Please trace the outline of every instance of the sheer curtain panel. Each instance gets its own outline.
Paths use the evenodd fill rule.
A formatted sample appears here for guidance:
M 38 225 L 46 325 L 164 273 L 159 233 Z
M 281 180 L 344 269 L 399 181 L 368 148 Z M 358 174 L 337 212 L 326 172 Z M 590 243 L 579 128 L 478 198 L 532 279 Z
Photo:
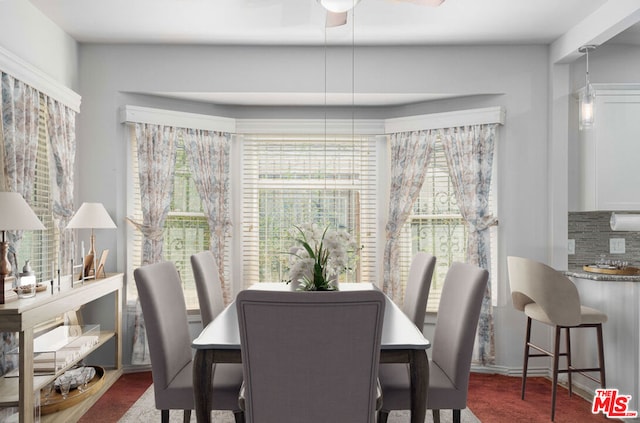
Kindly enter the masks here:
M 437 131 L 431 130 L 396 133 L 389 136 L 390 152 L 390 188 L 389 215 L 385 235 L 383 291 L 393 299 L 397 304 L 401 304 L 403 295 L 399 269 L 400 255 L 400 235 L 402 227 L 409 215 L 413 204 L 419 193 L 425 178 L 426 171 Z
M 163 252 L 163 226 L 169 211 L 173 188 L 172 184 L 176 158 L 175 149 L 176 128 L 160 125 L 136 123 L 135 127 L 138 150 L 137 155 L 139 166 L 140 193 L 143 216 L 143 222 L 138 222 L 128 219 L 143 235 L 143 246 L 142 265 L 155 263 L 162 260 Z M 134 325 L 134 337 L 132 359 L 132 364 L 146 364 L 150 363 L 142 313 L 138 302 L 136 309 L 136 317 Z
M 73 273 L 70 264 L 71 245 L 73 241 L 73 232 L 64 230 L 72 216 L 74 211 L 74 203 L 73 188 L 76 147 L 75 128 L 75 112 L 66 106 L 51 98 L 47 98 L 48 105 L 50 142 L 53 164 L 53 178 L 55 182 L 52 187 L 53 215 L 55 224 L 59 231 L 60 237 L 59 249 L 63 266 L 69 262 L 69 273 Z M 66 269 L 62 268 L 62 274 L 67 274 Z
M 231 291 L 230 282 L 225 277 L 225 247 L 229 237 L 232 226 L 229 209 L 229 174 L 230 166 L 229 157 L 231 142 L 231 134 L 206 130 L 190 129 L 186 131 L 185 146 L 191 167 L 192 176 L 201 199 L 209 226 L 210 236 L 210 248 L 217 261 L 225 304 L 229 304 L 231 300 Z
M 468 226 L 467 262 L 491 271 L 490 246 L 490 227 L 499 223 L 489 206 L 493 168 L 493 158 L 497 124 L 482 124 L 442 129 L 443 145 L 458 204 L 462 215 Z M 493 323 L 490 279 L 483 300 L 478 329 L 475 360 L 484 364 L 491 364 L 494 360 Z
M 32 197 L 38 142 L 38 135 L 39 95 L 38 91 L 9 75 L 1 73 L 2 132 L 4 147 L 4 166 L 5 190 L 20 193 L 29 204 Z M 10 258 L 13 258 L 12 266 L 14 270 L 18 268 L 15 257 L 22 237 L 22 231 L 8 231 L 7 235 L 10 246 Z

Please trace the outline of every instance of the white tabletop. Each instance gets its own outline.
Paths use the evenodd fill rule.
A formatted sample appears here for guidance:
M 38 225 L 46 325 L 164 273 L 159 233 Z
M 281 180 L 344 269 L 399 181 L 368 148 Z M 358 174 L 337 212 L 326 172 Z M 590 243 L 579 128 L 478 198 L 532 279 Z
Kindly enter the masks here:
M 381 350 L 414 349 L 430 349 L 430 343 L 412 322 L 393 301 L 386 297 L 385 312 L 381 342 Z M 193 349 L 240 349 L 240 338 L 235 301 L 222 311 L 200 334 L 192 343 Z M 376 289 L 371 283 L 343 283 L 339 285 L 341 291 Z M 289 290 L 288 286 L 283 283 L 261 283 L 253 285 L 250 289 L 280 290 Z

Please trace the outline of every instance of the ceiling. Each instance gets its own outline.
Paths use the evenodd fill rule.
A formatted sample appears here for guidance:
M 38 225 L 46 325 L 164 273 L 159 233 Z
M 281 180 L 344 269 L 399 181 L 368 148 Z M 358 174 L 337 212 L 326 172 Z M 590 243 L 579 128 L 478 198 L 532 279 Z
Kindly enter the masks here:
M 605 26 L 615 20 L 616 13 L 631 10 L 624 0 L 447 0 L 438 7 L 418 5 L 406 0 L 363 0 L 351 11 L 346 25 L 325 29 L 325 10 L 316 0 L 29 0 L 43 13 L 78 42 L 226 45 L 293 45 L 312 46 L 335 45 L 457 45 L 552 44 L 561 38 L 573 40 L 562 54 L 566 60 L 572 54 L 577 57 L 576 31 L 583 33 L 596 22 Z M 339 105 L 383 106 L 413 103 L 453 97 L 447 94 L 417 93 L 411 95 L 387 93 L 383 96 L 372 93 L 357 93 L 352 96 L 335 93 L 279 93 L 145 92 L 157 96 L 228 105 Z M 640 44 L 640 26 L 635 26 L 613 38 L 611 42 Z M 635 22 L 616 24 L 616 28 L 625 28 Z M 607 40 L 621 30 L 610 30 Z
M 330 44 L 386 45 L 409 44 L 505 44 L 551 43 L 604 4 L 608 0 L 446 0 L 439 8 L 392 0 L 362 0 L 350 14 L 348 25 L 324 30 L 325 11 L 316 0 L 99 0 L 29 0 L 40 10 L 75 39 L 80 42 L 233 44 L 274 45 L 325 45 L 325 40 Z

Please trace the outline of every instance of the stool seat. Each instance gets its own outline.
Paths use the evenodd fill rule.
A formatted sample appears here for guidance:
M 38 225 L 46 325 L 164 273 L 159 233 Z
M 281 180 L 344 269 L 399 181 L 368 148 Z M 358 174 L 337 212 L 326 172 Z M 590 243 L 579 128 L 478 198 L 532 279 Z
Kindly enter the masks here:
M 578 327 L 583 324 L 601 324 L 607 322 L 608 317 L 605 313 L 593 308 L 580 305 L 580 325 L 568 326 L 569 327 Z M 536 303 L 532 303 L 525 305 L 524 310 L 525 315 L 533 319 L 553 326 L 555 324 L 544 311 L 543 307 Z

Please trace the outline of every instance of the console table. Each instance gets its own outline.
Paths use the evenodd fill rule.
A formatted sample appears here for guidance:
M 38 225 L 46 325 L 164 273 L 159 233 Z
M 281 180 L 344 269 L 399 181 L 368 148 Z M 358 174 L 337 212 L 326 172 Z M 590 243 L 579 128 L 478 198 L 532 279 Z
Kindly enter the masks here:
M 66 370 L 111 339 L 115 339 L 114 356 L 115 364 L 112 369 L 106 370 L 104 383 L 98 392 L 81 403 L 74 406 L 50 415 L 42 416 L 41 422 L 66 422 L 75 421 L 122 375 L 121 348 L 122 303 L 123 274 L 112 274 L 102 279 L 92 280 L 74 284 L 69 280 L 62 283 L 59 290 L 56 283 L 52 293 L 49 287 L 32 298 L 27 298 L 0 305 L 0 332 L 19 332 L 19 377 L 0 377 L 0 407 L 19 407 L 19 423 L 30 423 L 34 421 L 34 396 L 43 387 L 54 380 Z M 78 310 L 81 306 L 111 294 L 113 295 L 114 309 L 113 322 L 92 322 L 114 327 L 112 330 L 103 330 L 102 325 L 98 343 L 74 362 L 54 373 L 34 376 L 34 367 L 32 358 L 34 351 L 33 338 L 40 330 L 46 330 L 46 325 L 67 312 Z

